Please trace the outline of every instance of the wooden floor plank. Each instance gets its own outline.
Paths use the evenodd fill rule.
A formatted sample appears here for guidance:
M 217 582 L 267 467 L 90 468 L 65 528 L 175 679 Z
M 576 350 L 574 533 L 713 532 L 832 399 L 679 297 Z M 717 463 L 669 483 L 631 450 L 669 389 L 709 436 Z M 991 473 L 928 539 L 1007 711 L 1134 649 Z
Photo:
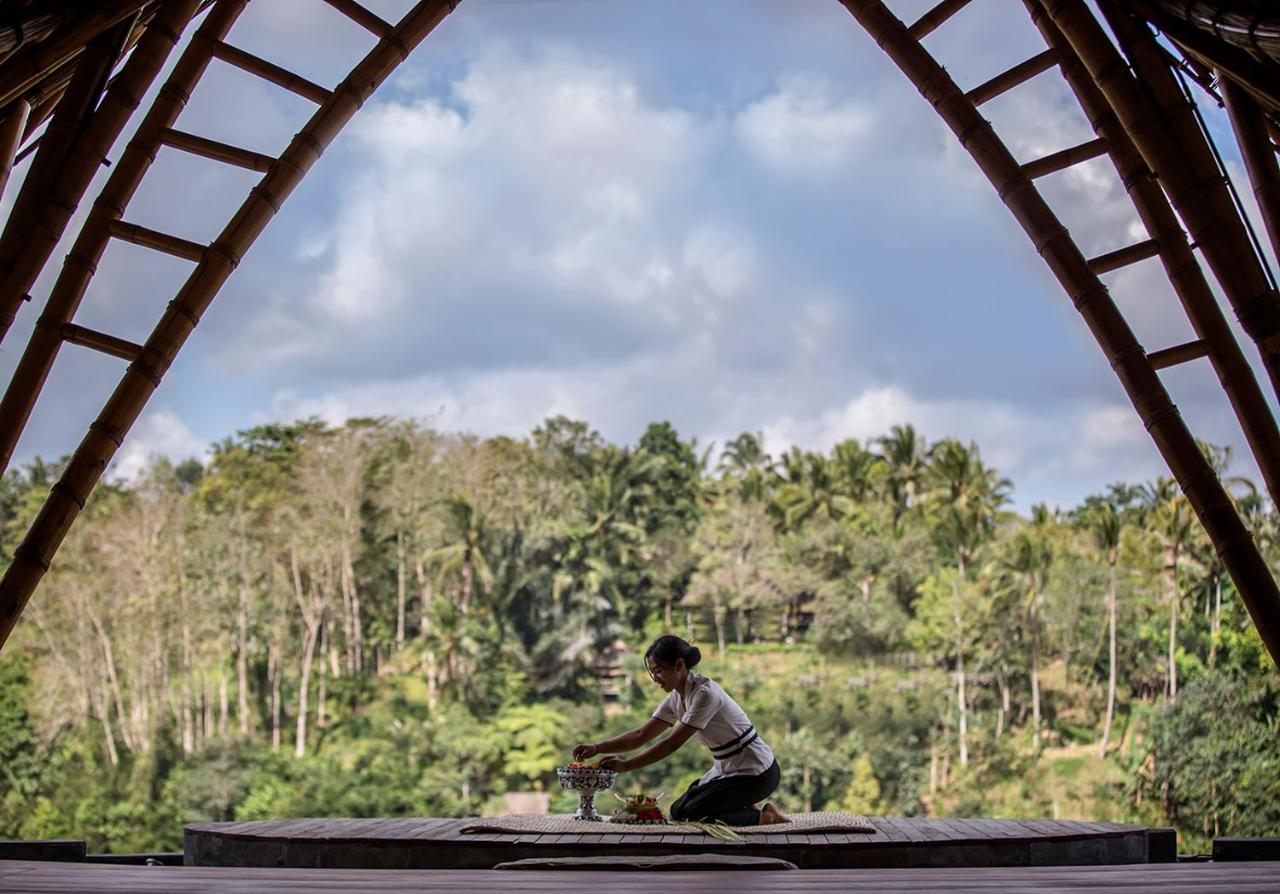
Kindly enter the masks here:
M 491 891 L 517 887 L 522 894 L 575 894 L 607 890 L 611 894 L 652 894 L 656 882 L 671 890 L 696 890 L 701 894 L 767 894 L 905 892 L 986 892 L 1030 891 L 1039 894 L 1109 891 L 1160 894 L 1258 894 L 1280 890 L 1280 863 L 1168 864 L 1134 867 L 1024 867 L 1020 868 L 816 870 L 792 872 L 733 872 L 717 871 L 665 873 L 656 879 L 651 873 L 563 871 L 524 872 L 472 871 L 409 872 L 389 870 L 235 869 L 112 866 L 72 863 L 16 863 L 0 866 L 5 890 L 17 894 L 42 894 L 54 891 L 114 891 L 144 894 L 155 891 L 182 891 L 197 894 L 237 894 L 262 891 L 334 892 L 341 891 L 400 891 L 430 894 Z

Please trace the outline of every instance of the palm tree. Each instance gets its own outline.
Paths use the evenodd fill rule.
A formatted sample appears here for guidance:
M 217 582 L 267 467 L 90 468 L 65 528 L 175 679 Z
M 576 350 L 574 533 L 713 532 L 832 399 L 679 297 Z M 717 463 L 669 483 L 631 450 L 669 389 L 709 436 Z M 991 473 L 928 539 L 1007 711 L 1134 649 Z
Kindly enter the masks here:
M 865 448 L 856 439 L 848 439 L 837 444 L 833 450 L 832 461 L 836 481 L 846 495 L 859 502 L 863 501 L 871 491 L 876 477 L 886 463 L 880 456 Z
M 808 519 L 814 517 L 824 517 L 836 520 L 848 517 L 857 511 L 853 499 L 841 492 L 832 466 L 823 455 L 805 452 L 798 466 L 789 462 L 792 457 L 788 456 L 788 474 L 793 477 L 780 488 L 776 501 L 776 510 L 781 518 L 783 530 L 795 530 Z
M 1177 630 L 1180 597 L 1179 570 L 1194 529 L 1195 521 L 1188 502 L 1175 481 L 1162 476 L 1142 488 L 1147 518 L 1161 545 L 1163 556 L 1163 570 L 1170 609 L 1166 687 L 1165 694 L 1168 701 L 1177 700 L 1177 670 L 1176 666 Z
M 886 478 L 887 494 L 892 504 L 894 525 L 896 531 L 902 517 L 912 508 L 925 473 L 927 448 L 924 439 L 919 436 L 911 425 L 896 425 L 891 428 L 889 435 L 880 437 L 875 444 L 886 465 Z
M 982 464 L 976 444 L 965 446 L 951 438 L 936 444 L 929 454 L 929 463 L 926 469 L 926 499 L 934 519 L 934 536 L 939 546 L 955 559 L 957 575 L 953 580 L 953 597 L 956 662 L 956 674 L 960 761 L 963 766 L 968 763 L 966 681 L 959 587 L 966 578 L 969 565 L 979 549 L 992 537 L 1003 505 L 1008 499 L 1010 483 Z
M 1041 701 L 1039 670 L 1039 599 L 1052 558 L 1052 551 L 1041 524 L 1033 524 L 1017 532 L 1001 565 L 1014 576 L 1023 596 L 1023 609 L 1026 622 L 1030 649 L 1033 722 L 1032 734 L 1033 754 L 1038 756 L 1040 751 Z
M 427 560 L 436 568 L 441 581 L 454 578 L 459 580 L 459 610 L 462 615 L 468 614 L 471 601 L 478 583 L 480 592 L 487 592 L 492 583 L 493 576 L 485 554 L 485 547 L 488 538 L 485 518 L 471 503 L 460 497 L 444 501 L 447 543 L 431 551 Z
M 1113 499 L 1102 497 L 1089 497 L 1079 515 L 1079 521 L 1090 534 L 1108 566 L 1108 586 L 1107 603 L 1109 651 L 1108 656 L 1109 667 L 1106 711 L 1099 755 L 1105 757 L 1114 716 L 1117 676 L 1117 569 L 1119 558 L 1119 549 L 1124 527 L 1124 516 Z

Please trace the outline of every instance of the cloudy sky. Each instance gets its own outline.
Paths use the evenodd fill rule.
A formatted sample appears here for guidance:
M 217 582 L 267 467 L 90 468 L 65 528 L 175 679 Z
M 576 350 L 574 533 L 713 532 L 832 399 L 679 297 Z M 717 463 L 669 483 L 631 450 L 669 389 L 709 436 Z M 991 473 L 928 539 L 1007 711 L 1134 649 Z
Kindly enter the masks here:
M 1159 459 L 1082 322 L 967 155 L 839 3 L 824 0 L 463 0 L 331 147 L 228 283 L 132 433 L 113 474 L 130 476 L 152 455 L 201 456 L 211 442 L 261 421 L 383 415 L 418 417 L 450 430 L 522 435 L 551 413 L 584 418 L 615 442 L 633 443 L 650 421 L 666 419 L 704 445 L 760 430 L 775 453 L 792 444 L 821 450 L 846 437 L 872 438 L 909 421 L 929 437 L 971 438 L 1015 484 L 1016 505 L 1069 504 L 1117 479 L 1140 480 L 1161 473 Z M 229 41 L 332 87 L 370 46 L 369 37 L 318 0 L 255 0 Z M 126 218 L 199 241 L 211 241 L 244 197 L 256 176 L 164 151 Z M 278 153 L 312 110 L 307 103 L 216 62 L 177 126 L 264 152 Z M 76 321 L 141 342 L 191 265 L 113 243 Z M 963 87 L 971 87 L 1043 48 L 1013 0 L 978 0 L 928 42 Z M 72 450 L 124 365 L 68 346 L 19 448 L 18 461 Z M 1145 238 L 1109 166 L 1093 163 L 1043 181 L 1047 194 L 1088 255 Z M 1022 161 L 1093 137 L 1054 72 L 983 109 Z M 1110 277 L 1116 295 L 1148 350 L 1192 337 L 1154 261 Z M 1243 441 L 1203 360 L 1165 376 L 1175 398 L 1200 435 L 1224 444 Z M 36 315 L 30 304 L 0 350 L 0 372 L 9 373 Z M 384 0 L 367 4 L 393 20 L 409 2 Z M 892 7 L 907 21 L 931 3 L 899 0 Z

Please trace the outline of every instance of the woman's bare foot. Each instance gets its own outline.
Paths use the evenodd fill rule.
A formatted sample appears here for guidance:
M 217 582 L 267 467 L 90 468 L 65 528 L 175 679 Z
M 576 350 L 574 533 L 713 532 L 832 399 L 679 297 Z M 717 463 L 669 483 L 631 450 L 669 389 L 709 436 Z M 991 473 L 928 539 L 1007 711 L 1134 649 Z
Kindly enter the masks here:
M 761 808 L 759 825 L 767 825 L 785 823 L 790 821 L 788 817 L 784 814 L 772 803 L 768 802 Z

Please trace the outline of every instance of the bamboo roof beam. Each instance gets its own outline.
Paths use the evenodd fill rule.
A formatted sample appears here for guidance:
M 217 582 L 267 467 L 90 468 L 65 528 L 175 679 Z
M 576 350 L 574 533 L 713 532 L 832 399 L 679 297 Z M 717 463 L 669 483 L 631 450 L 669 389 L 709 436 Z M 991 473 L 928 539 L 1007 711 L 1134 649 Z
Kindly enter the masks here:
M 20 98 L 10 105 L 7 116 L 0 124 L 0 197 L 2 197 L 11 174 L 15 159 L 32 107 L 28 101 Z
M 166 0 L 146 29 L 118 75 L 111 80 L 95 110 L 64 131 L 57 129 L 57 114 L 43 136 L 41 147 L 22 189 L 30 197 L 20 210 L 17 204 L 0 239 L 0 341 L 4 338 L 17 312 L 58 243 L 91 182 L 178 41 L 178 37 L 194 15 L 200 0 Z M 103 72 L 77 66 L 76 78 L 88 83 L 100 74 L 105 80 L 119 55 L 105 48 L 99 60 Z M 81 102 L 70 87 L 60 106 Z M 83 59 L 95 51 L 89 49 Z
M 1280 506 L 1280 430 L 1263 390 L 1234 335 L 1166 193 L 1106 97 L 1070 43 L 1044 9 L 1044 0 L 1023 0 L 1046 42 L 1060 51 L 1060 71 L 1097 134 L 1108 141 L 1110 157 L 1144 227 L 1157 246 L 1164 271 L 1197 337 L 1209 345 L 1209 358 L 1262 475 L 1265 486 L 1274 503 Z M 1091 267 L 1105 259 L 1105 255 L 1091 262 Z
M 1057 63 L 1057 52 L 1051 48 L 1042 52 L 994 77 L 968 92 L 965 96 L 976 106 L 980 106 L 1009 91 L 1054 67 Z
M 971 2 L 971 0 L 942 0 L 937 5 L 923 15 L 910 27 L 909 32 L 914 40 L 922 40 L 934 31 Z
M 33 331 L 0 403 L 0 471 L 6 468 L 59 350 L 62 340 L 56 336 L 57 327 L 73 319 L 110 238 L 112 223 L 121 217 L 159 152 L 162 133 L 175 122 L 210 62 L 212 44 L 224 37 L 242 12 L 248 0 L 219 0 L 195 33 L 112 170 L 65 259 L 42 314 L 41 323 Z M 191 6 L 195 0 L 185 0 L 185 6 Z
M 1082 0 L 1043 0 L 1042 7 L 1065 36 L 1150 168 L 1159 179 L 1219 281 L 1243 329 L 1257 345 L 1275 393 L 1280 395 L 1280 304 L 1257 255 L 1191 107 L 1168 68 L 1148 28 L 1123 14 L 1111 15 L 1112 6 L 1104 0 L 1101 5 L 1131 62 L 1137 78 Z
M 89 42 L 142 10 L 151 0 L 99 0 L 96 11 L 79 13 L 64 26 L 44 41 L 28 45 L 27 49 L 18 51 L 5 61 L 0 69 L 0 108 L 6 105 L 41 80 L 49 70 L 76 57 Z
M 1243 598 L 1274 662 L 1280 665 L 1280 590 L 1230 499 L 1120 311 L 1066 230 L 1007 148 L 943 68 L 879 0 L 841 0 L 862 26 L 920 91 L 974 159 L 1041 254 L 1106 355 L 1148 431 L 1199 518 Z
M 0 341 L 5 336 L 22 302 L 30 299 L 29 290 L 62 233 L 62 228 L 74 212 L 82 193 L 66 193 L 59 188 L 64 171 L 76 161 L 87 162 L 95 172 L 102 157 L 90 158 L 79 138 L 98 103 L 110 72 L 115 66 L 127 35 L 133 29 L 130 22 L 120 22 L 113 30 L 100 35 L 79 55 L 70 83 L 60 98 L 0 236 Z M 92 173 L 83 178 L 86 187 Z
M 252 192 L 204 256 L 170 304 L 77 449 L 24 538 L 0 581 L 0 647 L 4 644 L 74 520 L 170 365 L 233 269 L 326 148 L 366 100 L 406 57 L 456 6 L 456 0 L 420 0 L 364 58 L 316 112 Z
M 1276 149 L 1267 130 L 1265 117 L 1251 94 L 1224 76 L 1221 86 L 1226 107 L 1270 242 L 1274 256 L 1280 259 L 1280 167 L 1277 163 Z

